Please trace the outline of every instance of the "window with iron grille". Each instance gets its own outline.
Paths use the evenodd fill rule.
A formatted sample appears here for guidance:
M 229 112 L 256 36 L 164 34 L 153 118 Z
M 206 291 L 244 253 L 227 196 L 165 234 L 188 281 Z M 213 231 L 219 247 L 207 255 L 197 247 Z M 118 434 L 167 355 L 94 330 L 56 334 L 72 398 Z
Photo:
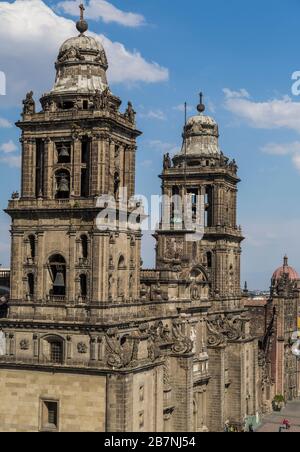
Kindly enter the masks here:
M 42 410 L 41 429 L 44 431 L 53 431 L 58 430 L 59 420 L 59 414 L 58 409 L 59 405 L 57 401 L 42 401 Z
M 51 360 L 53 363 L 62 364 L 63 362 L 63 343 L 61 342 L 51 342 L 50 345 Z

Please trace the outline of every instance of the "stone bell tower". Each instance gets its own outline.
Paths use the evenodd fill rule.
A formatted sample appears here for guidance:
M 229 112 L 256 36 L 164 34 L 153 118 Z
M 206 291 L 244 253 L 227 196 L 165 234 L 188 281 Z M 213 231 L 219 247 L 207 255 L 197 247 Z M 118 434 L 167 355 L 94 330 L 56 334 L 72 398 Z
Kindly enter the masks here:
M 120 112 L 121 101 L 109 89 L 106 73 L 108 64 L 104 49 L 98 41 L 84 34 L 87 28 L 81 9 L 81 19 L 77 24 L 79 36 L 69 39 L 61 46 L 56 63 L 56 80 L 52 90 L 41 97 L 42 111 L 36 110 L 32 92 L 28 93 L 24 102 L 22 118 L 16 125 L 22 130 L 22 185 L 20 199 L 11 200 L 7 211 L 12 218 L 12 262 L 11 315 L 15 315 L 21 309 L 24 314 L 34 312 L 37 317 L 57 316 L 58 310 L 49 307 L 53 303 L 60 305 L 67 317 L 84 313 L 86 304 L 118 303 L 137 299 L 139 294 L 140 234 L 123 230 L 116 233 L 112 231 L 101 232 L 97 229 L 96 220 L 100 211 L 97 207 L 97 198 L 103 194 L 115 197 L 117 204 L 117 218 L 125 205 L 118 203 L 120 187 L 127 188 L 127 200 L 134 195 L 136 138 L 140 135 L 135 126 L 135 113 L 130 102 L 124 114 Z
M 183 135 L 183 145 L 180 153 L 174 156 L 173 163 L 167 154 L 164 159 L 164 170 L 161 176 L 163 192 L 167 204 L 162 208 L 165 213 L 164 218 L 157 233 L 157 267 L 162 270 L 175 271 L 180 266 L 190 268 L 196 265 L 200 265 L 210 282 L 210 291 L 213 298 L 218 299 L 231 297 L 235 298 L 240 296 L 240 244 L 243 239 L 240 229 L 237 225 L 237 185 L 239 181 L 237 174 L 237 166 L 234 160 L 230 162 L 228 158 L 221 152 L 218 141 L 219 135 L 218 126 L 214 119 L 204 114 L 205 108 L 201 95 L 201 103 L 197 106 L 199 114 L 188 119 Z M 182 224 L 182 204 L 179 213 L 176 199 L 185 199 L 189 199 L 192 220 L 200 229 L 203 235 L 201 240 L 193 240 L 188 224 Z M 170 206 L 169 198 L 173 200 Z

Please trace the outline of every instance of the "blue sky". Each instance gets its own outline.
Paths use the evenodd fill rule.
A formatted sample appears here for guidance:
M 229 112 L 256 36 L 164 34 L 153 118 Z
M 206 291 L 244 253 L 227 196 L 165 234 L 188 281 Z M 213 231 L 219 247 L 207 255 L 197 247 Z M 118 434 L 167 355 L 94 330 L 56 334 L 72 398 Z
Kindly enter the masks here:
M 298 197 L 300 190 L 300 99 L 292 94 L 292 73 L 300 69 L 299 40 L 300 3 L 296 0 L 239 1 L 235 0 L 199 0 L 179 1 L 145 0 L 109 1 L 91 0 L 86 12 L 89 17 L 90 31 L 98 34 L 104 41 L 111 64 L 110 78 L 112 91 L 126 101 L 131 99 L 138 113 L 138 125 L 144 134 L 140 140 L 137 161 L 137 192 L 147 195 L 160 192 L 160 182 L 157 176 L 161 170 L 163 152 L 173 151 L 180 145 L 184 114 L 179 107 L 187 100 L 191 108 L 190 115 L 198 101 L 197 93 L 204 90 L 208 113 L 216 118 L 220 127 L 220 143 L 225 154 L 238 160 L 242 180 L 239 193 L 239 222 L 243 227 L 246 240 L 243 245 L 242 280 L 247 279 L 251 288 L 268 288 L 273 269 L 279 266 L 285 253 L 289 255 L 291 264 L 300 271 L 300 217 Z M 18 119 L 21 108 L 21 101 L 27 91 L 33 88 L 36 97 L 51 88 L 54 78 L 54 62 L 59 46 L 65 38 L 75 33 L 71 20 L 75 20 L 73 1 L 18 0 L 9 2 L 0 1 L 0 70 L 7 74 L 7 96 L 0 96 L 0 164 L 1 208 L 5 208 L 10 194 L 20 186 L 18 129 L 6 126 Z M 9 219 L 3 213 L 0 217 L 0 262 L 7 266 L 9 260 Z M 146 236 L 143 248 L 144 264 L 153 266 L 154 243 Z

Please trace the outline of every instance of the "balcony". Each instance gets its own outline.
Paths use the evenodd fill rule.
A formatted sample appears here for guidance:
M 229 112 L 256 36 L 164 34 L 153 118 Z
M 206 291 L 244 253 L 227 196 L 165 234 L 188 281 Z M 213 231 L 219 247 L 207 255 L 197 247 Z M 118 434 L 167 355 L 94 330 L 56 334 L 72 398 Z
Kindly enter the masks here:
M 47 302 L 60 303 L 65 303 L 66 301 L 66 296 L 52 295 L 47 295 Z

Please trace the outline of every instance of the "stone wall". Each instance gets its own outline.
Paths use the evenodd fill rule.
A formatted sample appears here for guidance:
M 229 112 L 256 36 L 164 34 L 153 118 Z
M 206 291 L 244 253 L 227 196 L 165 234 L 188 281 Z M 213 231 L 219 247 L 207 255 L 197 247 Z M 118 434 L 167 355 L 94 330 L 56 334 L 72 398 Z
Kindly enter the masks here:
M 1 406 L 0 415 L 0 432 L 38 432 L 41 428 L 41 400 L 55 400 L 59 402 L 59 432 L 105 432 L 106 400 L 106 378 L 102 376 L 92 376 L 76 374 L 58 373 L 53 369 L 52 373 L 47 372 L 8 370 L 0 368 L 0 378 L 1 382 L 0 391 Z

